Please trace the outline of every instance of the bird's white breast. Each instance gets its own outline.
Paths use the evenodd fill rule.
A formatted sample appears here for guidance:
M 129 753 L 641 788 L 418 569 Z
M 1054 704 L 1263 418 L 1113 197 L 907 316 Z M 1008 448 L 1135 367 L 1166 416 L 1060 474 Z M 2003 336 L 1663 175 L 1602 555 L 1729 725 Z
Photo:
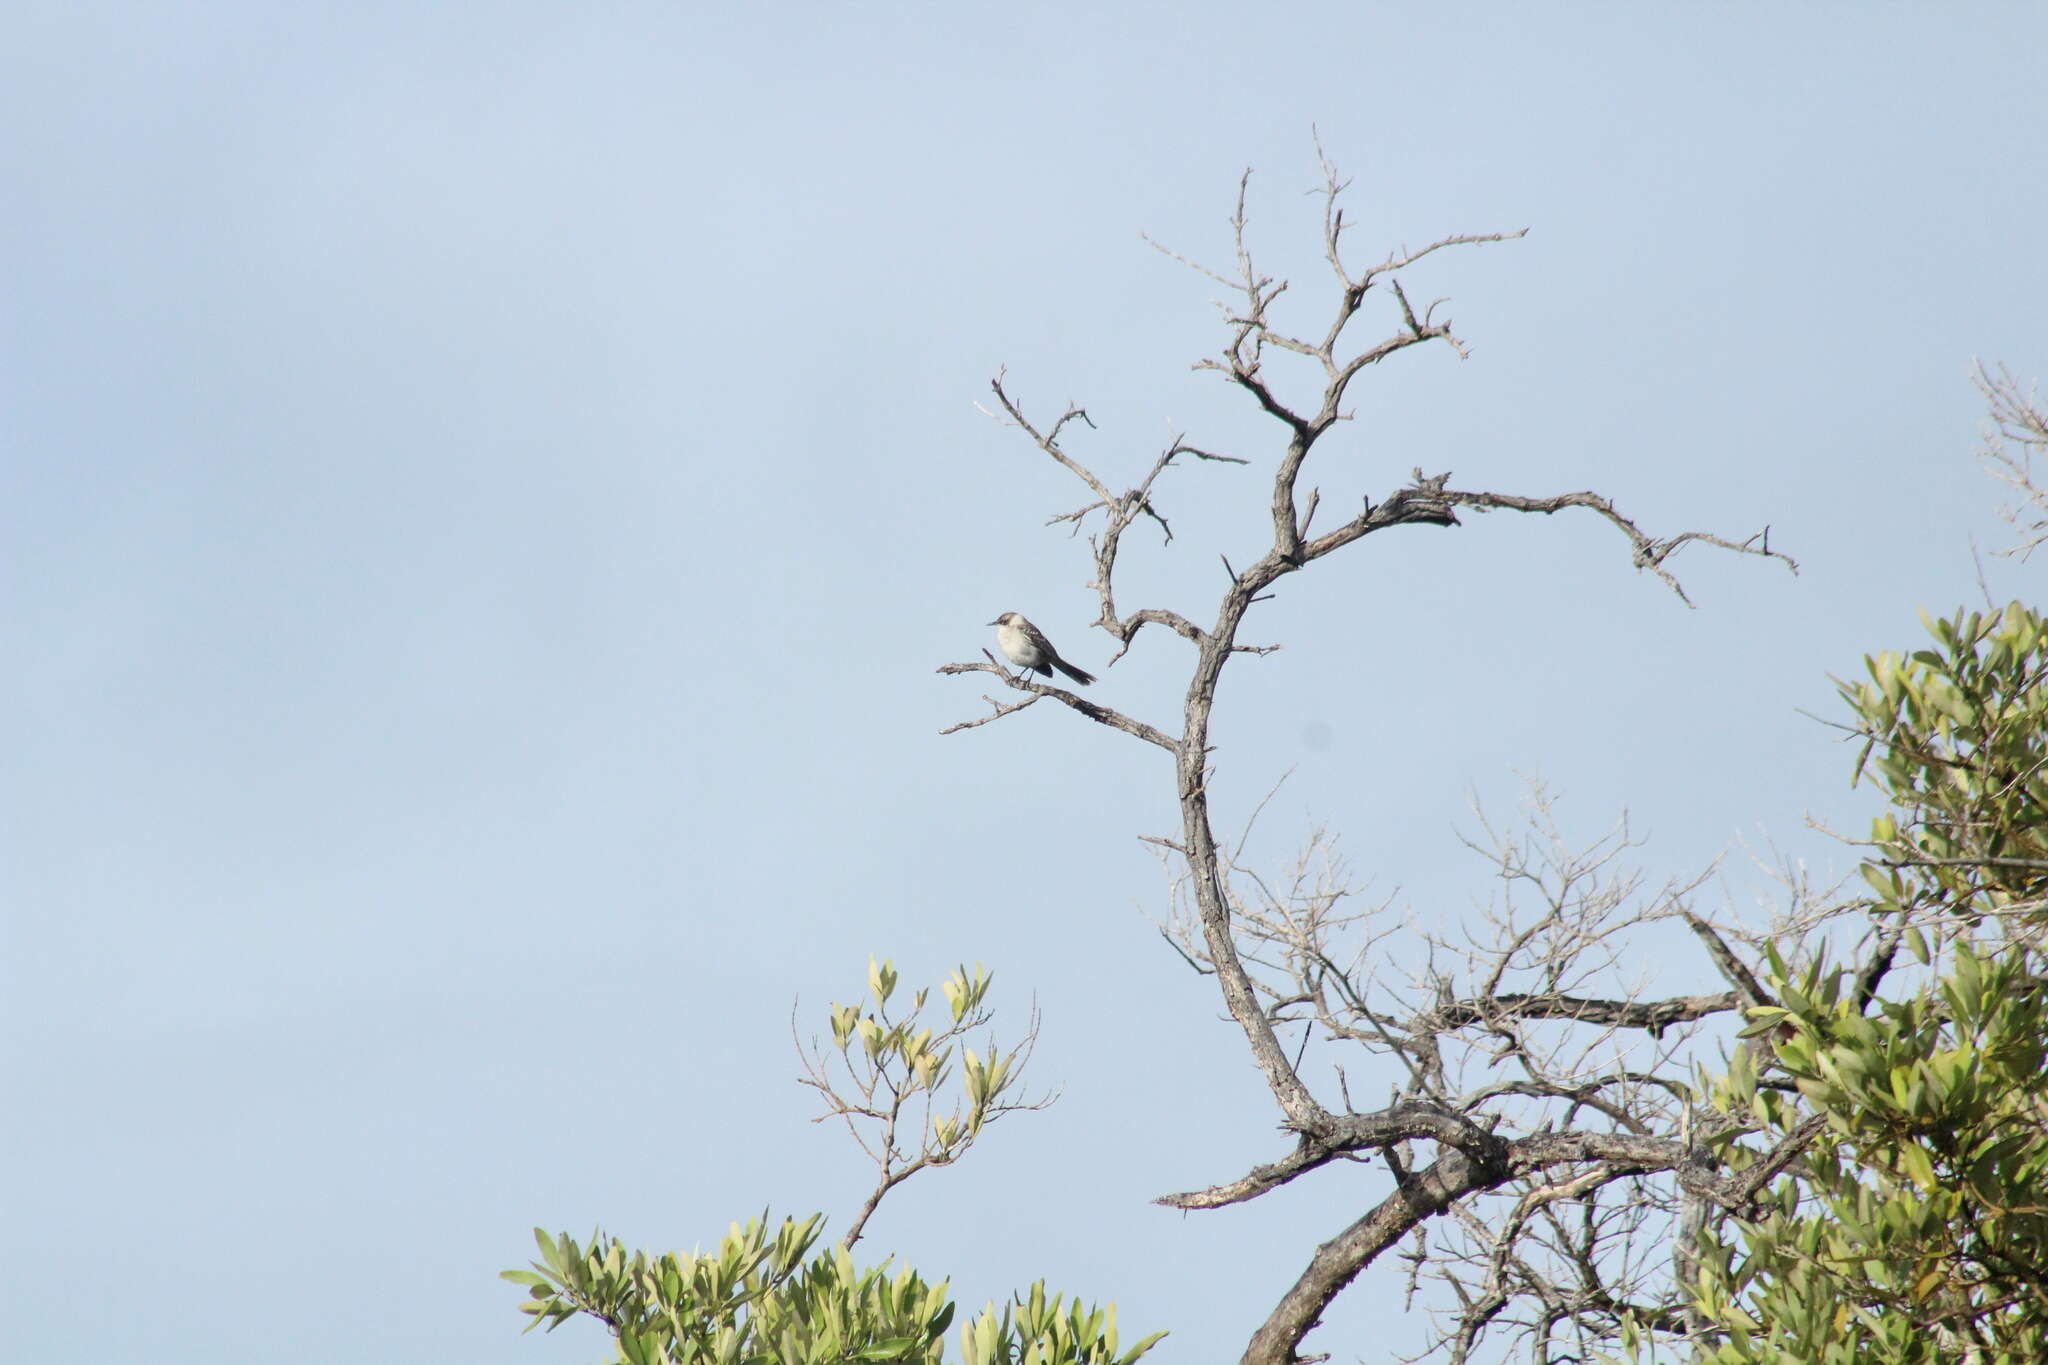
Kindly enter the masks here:
M 1013 663 L 1024 666 L 1036 666 L 1042 662 L 1041 652 L 1025 631 L 1006 621 L 998 629 L 998 642 L 1000 647 Z

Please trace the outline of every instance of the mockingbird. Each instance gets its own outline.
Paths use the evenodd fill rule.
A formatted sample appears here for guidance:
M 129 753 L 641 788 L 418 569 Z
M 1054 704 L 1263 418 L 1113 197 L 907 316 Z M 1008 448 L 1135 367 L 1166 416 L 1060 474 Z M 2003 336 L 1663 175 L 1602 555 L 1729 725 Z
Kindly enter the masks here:
M 998 627 L 997 640 L 1000 648 L 1010 661 L 1026 671 L 1051 677 L 1055 668 L 1079 684 L 1086 685 L 1095 681 L 1094 676 L 1073 666 L 1062 658 L 1042 633 L 1021 614 L 1010 610 L 989 623 Z

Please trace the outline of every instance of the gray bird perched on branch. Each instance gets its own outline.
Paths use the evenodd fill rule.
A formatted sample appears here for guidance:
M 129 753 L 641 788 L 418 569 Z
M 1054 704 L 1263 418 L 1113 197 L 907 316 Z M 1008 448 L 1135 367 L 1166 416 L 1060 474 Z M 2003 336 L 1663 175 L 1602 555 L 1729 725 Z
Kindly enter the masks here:
M 1051 677 L 1055 668 L 1078 684 L 1087 685 L 1095 681 L 1094 676 L 1073 666 L 1062 658 L 1043 634 L 1021 614 L 1011 611 L 1004 613 L 989 623 L 998 627 L 997 636 L 999 647 L 1012 663 L 1025 670 Z

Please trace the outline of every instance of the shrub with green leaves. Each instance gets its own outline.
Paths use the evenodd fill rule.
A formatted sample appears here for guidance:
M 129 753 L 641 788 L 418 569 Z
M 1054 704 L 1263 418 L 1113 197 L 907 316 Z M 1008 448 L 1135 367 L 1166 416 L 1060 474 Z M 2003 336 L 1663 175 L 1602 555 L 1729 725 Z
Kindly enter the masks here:
M 1857 767 L 1884 786 L 1893 808 L 1875 820 L 1863 875 L 1874 891 L 1868 959 L 1855 972 L 1820 959 L 1796 970 L 1773 950 L 1765 987 L 1777 1003 L 1749 1010 L 1748 1044 L 1712 1088 L 1713 1103 L 1741 1124 L 1714 1141 L 1719 1156 L 1738 1169 L 1754 1157 L 1737 1139 L 1744 1130 L 1783 1137 L 1817 1114 L 1827 1125 L 1799 1163 L 1770 1186 L 1754 1216 L 1703 1230 L 1693 1299 L 1706 1328 L 1701 1359 L 1719 1365 L 2035 1365 L 2048 1357 L 2048 960 L 2040 948 L 2048 865 L 2048 624 L 2016 603 L 1999 612 L 1927 622 L 1939 648 L 1867 660 L 1868 681 L 1841 685 L 1866 742 Z M 1919 966 L 1902 978 L 1891 958 L 1902 947 Z M 1878 988 L 1885 979 L 1915 983 L 1888 1000 Z
M 1962 945 L 1947 976 L 1926 992 L 1864 1011 L 1847 973 L 1816 964 L 1791 981 L 1775 974 L 1769 984 L 1783 1004 L 1753 1011 L 1753 1030 L 1775 1039 L 1773 1079 L 1789 1080 L 1793 1094 L 1760 1086 L 1756 1067 L 1737 1063 L 1715 1098 L 1781 1136 L 1809 1111 L 1826 1116 L 1828 1132 L 1808 1151 L 1803 1168 L 1775 1183 L 1758 1218 L 1740 1225 L 1740 1247 L 1715 1234 L 1704 1238 L 1695 1295 L 1702 1315 L 1727 1336 L 1704 1358 L 1719 1365 L 1927 1365 L 1940 1362 L 2011 1365 L 2048 1360 L 2048 1074 L 2043 1068 L 2048 1022 L 2048 984 L 2039 955 L 2021 946 L 1988 960 Z
M 569 1237 L 535 1230 L 541 1256 L 530 1271 L 504 1271 L 504 1278 L 529 1288 L 522 1310 L 550 1331 L 572 1317 L 587 1316 L 604 1324 L 617 1340 L 616 1361 L 631 1365 L 851 1365 L 855 1362 L 906 1362 L 939 1365 L 956 1308 L 946 1283 L 930 1284 L 910 1269 L 893 1270 L 888 1262 L 860 1269 L 846 1250 L 835 1244 L 813 1254 L 824 1220 L 815 1216 L 802 1222 L 786 1218 L 771 1238 L 761 1217 L 732 1227 L 715 1252 L 645 1255 L 597 1233 L 586 1247 Z M 959 1331 L 961 1365 L 1131 1365 L 1165 1334 L 1161 1331 L 1122 1351 L 1114 1306 L 1097 1308 L 1047 1292 L 1041 1280 L 999 1311 L 992 1303 Z

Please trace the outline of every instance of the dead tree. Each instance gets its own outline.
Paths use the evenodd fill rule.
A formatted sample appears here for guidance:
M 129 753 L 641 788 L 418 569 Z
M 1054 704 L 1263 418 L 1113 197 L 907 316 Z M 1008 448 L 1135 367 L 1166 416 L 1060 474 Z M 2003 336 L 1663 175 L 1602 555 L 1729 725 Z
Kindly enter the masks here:
M 1341 1163 L 1383 1162 L 1388 1192 L 1318 1246 L 1243 1350 L 1245 1365 L 1292 1365 L 1330 1301 L 1368 1267 L 1391 1255 L 1407 1265 L 1411 1289 L 1427 1278 L 1440 1322 L 1430 1354 L 1461 1362 L 1510 1340 L 1532 1341 L 1530 1359 L 1551 1360 L 1615 1338 L 1625 1318 L 1646 1332 L 1685 1334 L 1669 1235 L 1677 1219 L 1745 1208 L 1813 1134 L 1802 1131 L 1735 1170 L 1710 1154 L 1709 1137 L 1688 1101 L 1685 1043 L 1701 1022 L 1763 1001 L 1739 944 L 1692 910 L 1690 883 L 1647 891 L 1617 863 L 1631 845 L 1624 829 L 1590 850 L 1569 851 L 1554 837 L 1540 793 L 1533 825 L 1483 841 L 1501 886 L 1489 928 L 1397 956 L 1380 950 L 1401 928 L 1388 905 L 1360 910 L 1327 838 L 1318 835 L 1287 879 L 1241 867 L 1211 821 L 1211 714 L 1220 673 L 1236 656 L 1269 648 L 1239 640 L 1248 612 L 1275 584 L 1362 539 L 1406 526 L 1460 527 L 1463 514 L 1582 512 L 1623 537 L 1629 561 L 1687 601 L 1670 561 L 1691 543 L 1796 566 L 1760 533 L 1739 542 L 1698 531 L 1653 537 L 1599 492 L 1522 494 L 1459 488 L 1448 473 L 1423 474 L 1332 519 L 1304 470 L 1319 445 L 1344 419 L 1351 385 L 1402 350 L 1434 342 L 1465 350 L 1437 303 L 1418 308 L 1403 285 L 1403 270 L 1441 250 L 1516 239 L 1522 232 L 1449 236 L 1360 270 L 1344 260 L 1343 184 L 1325 162 L 1322 234 L 1334 303 L 1321 335 L 1293 335 L 1279 327 L 1272 307 L 1289 285 L 1260 274 L 1247 245 L 1244 178 L 1234 214 L 1235 270 L 1226 274 L 1187 263 L 1233 291 L 1222 352 L 1199 363 L 1245 394 L 1275 426 L 1270 544 L 1254 562 L 1232 567 L 1215 615 L 1204 624 L 1173 610 L 1120 604 L 1115 585 L 1125 533 L 1144 519 L 1172 538 L 1158 499 L 1162 476 L 1192 461 L 1242 460 L 1176 438 L 1123 493 L 1076 457 L 1067 438 L 1088 416 L 1075 406 L 1048 423 L 1030 417 L 1001 374 L 992 382 L 997 415 L 1085 485 L 1089 501 L 1055 519 L 1088 526 L 1099 627 L 1118 641 L 1112 665 L 1149 625 L 1176 634 L 1193 656 L 1179 726 L 1157 725 L 1063 689 L 1023 679 L 995 660 L 945 665 L 943 674 L 992 673 L 1019 694 L 945 733 L 986 724 L 1047 699 L 1174 755 L 1181 830 L 1154 839 L 1175 865 L 1178 907 L 1166 930 L 1190 965 L 1213 979 L 1271 1093 L 1289 1144 L 1269 1161 L 1205 1189 L 1164 1195 L 1158 1202 L 1190 1211 L 1232 1205 Z M 1616 962 L 1638 929 L 1665 919 L 1690 926 L 1701 946 L 1697 992 L 1652 999 L 1617 984 Z M 1309 1037 L 1393 1060 L 1404 1078 L 1380 1107 L 1359 1104 L 1339 1065 L 1330 1086 L 1302 1066 Z M 1269 360 L 1321 376 L 1315 406 L 1291 404 L 1268 377 Z M 1369 314 L 1386 316 L 1390 330 L 1367 346 L 1346 337 Z

